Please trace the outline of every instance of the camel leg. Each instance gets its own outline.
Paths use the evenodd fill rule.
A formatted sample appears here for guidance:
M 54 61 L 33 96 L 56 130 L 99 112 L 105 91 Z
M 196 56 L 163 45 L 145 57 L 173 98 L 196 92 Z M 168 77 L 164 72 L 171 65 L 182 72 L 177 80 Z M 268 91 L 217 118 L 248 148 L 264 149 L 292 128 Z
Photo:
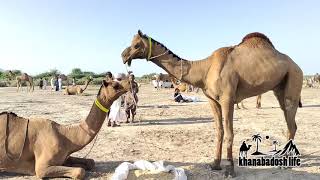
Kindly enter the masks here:
M 19 92 L 19 86 L 20 86 L 18 81 L 17 84 L 17 92 Z
M 286 98 L 285 90 L 281 89 L 277 89 L 273 91 L 278 100 L 281 108 L 283 110 L 284 114 L 288 129 L 287 136 L 288 140 L 294 138 L 297 128 L 295 121 L 295 117 L 297 109 L 298 103 L 299 103 L 298 100 L 295 104 L 294 100 L 290 99 L 291 98 Z
M 229 97 L 226 98 L 221 100 L 222 115 L 224 120 L 224 124 L 225 140 L 227 152 L 227 159 L 228 163 L 226 166 L 225 176 L 228 177 L 230 176 L 233 177 L 235 176 L 234 167 L 233 157 L 232 152 L 233 140 L 234 136 L 233 131 L 233 116 L 234 108 L 233 110 L 234 103 L 231 98 L 227 98 Z
M 95 163 L 93 159 L 79 158 L 70 156 L 70 157 L 67 158 L 64 164 L 65 166 L 80 167 L 86 170 L 91 170 L 95 167 Z
M 261 108 L 261 101 L 262 95 L 261 94 L 257 96 L 256 107 L 257 108 Z
M 213 113 L 215 125 L 215 154 L 214 161 L 211 165 L 211 168 L 214 170 L 221 170 L 221 165 L 220 167 L 222 151 L 222 147 L 224 132 L 222 123 L 222 119 L 221 106 L 215 100 L 211 100 L 210 98 L 209 102 Z
M 37 166 L 36 169 L 36 175 L 37 177 L 42 179 L 43 178 L 63 177 L 67 177 L 75 179 L 84 179 L 85 174 L 85 170 L 82 168 L 75 167 L 57 166 Z

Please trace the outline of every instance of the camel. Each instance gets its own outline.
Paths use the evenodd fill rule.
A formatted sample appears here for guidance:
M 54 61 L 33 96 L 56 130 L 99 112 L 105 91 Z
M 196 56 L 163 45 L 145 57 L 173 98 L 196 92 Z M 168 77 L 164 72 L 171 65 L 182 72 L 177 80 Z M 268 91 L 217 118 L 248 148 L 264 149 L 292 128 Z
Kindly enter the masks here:
M 171 76 L 170 77 L 170 78 L 174 88 L 176 89 L 177 87 L 180 91 L 181 92 L 188 92 L 189 90 L 189 86 L 188 84 L 184 82 L 180 82 L 178 85 L 177 80 L 175 77 Z
M 23 73 L 19 76 L 16 76 L 17 89 L 17 93 L 21 87 L 22 89 L 22 83 L 24 82 L 28 82 L 29 84 L 29 92 L 34 91 L 34 87 L 33 78 L 29 75 L 27 73 Z M 12 77 L 15 77 L 15 74 L 11 71 L 9 71 L 9 75 Z
M 94 160 L 74 157 L 71 154 L 82 149 L 93 140 L 102 126 L 112 103 L 121 95 L 130 90 L 130 85 L 128 80 L 124 80 L 120 82 L 108 81 L 103 80 L 101 87 L 86 119 L 76 124 L 66 125 L 62 125 L 47 119 L 30 119 L 19 117 L 13 113 L 4 112 L 0 113 L 0 166 L 0 171 L 35 175 L 39 178 L 66 177 L 77 179 L 84 179 L 85 171 L 94 168 Z
M 261 94 L 257 96 L 256 104 L 256 108 L 259 108 L 257 109 L 261 108 L 261 101 L 262 95 Z M 247 109 L 246 108 L 241 100 L 241 106 L 243 109 Z M 237 106 L 236 109 L 240 109 L 239 105 L 240 104 L 236 103 Z
M 184 82 L 200 88 L 207 97 L 213 113 L 216 131 L 215 132 L 215 151 L 214 160 L 210 167 L 214 170 L 221 170 L 220 164 L 221 160 L 223 137 L 226 144 L 227 158 L 227 162 L 225 176 L 235 176 L 232 149 L 234 136 L 233 129 L 233 122 L 234 104 L 240 102 L 244 99 L 264 93 L 272 89 L 276 97 L 284 114 L 288 130 L 287 135 L 288 139 L 294 139 L 297 128 L 295 118 L 302 87 L 303 73 L 299 66 L 288 56 L 278 51 L 266 35 L 257 32 L 246 35 L 238 45 L 221 48 L 213 52 L 213 54 L 203 60 L 193 61 L 186 60 L 179 57 L 163 45 L 152 38 L 144 34 L 139 30 L 133 38 L 130 46 L 123 50 L 122 54 L 123 63 L 128 63 L 129 67 L 134 59 L 146 59 L 157 65 L 163 69 L 168 73 Z
M 244 140 L 242 144 L 243 145 L 241 145 L 239 153 L 239 157 L 243 156 L 241 157 L 247 157 L 247 151 L 249 151 L 252 145 L 249 145 L 247 146 Z
M 87 88 L 90 82 L 93 80 L 91 76 L 90 78 L 86 80 L 84 87 L 85 88 L 81 88 L 79 85 L 73 86 L 67 86 L 67 88 L 65 90 L 65 95 L 81 95 Z

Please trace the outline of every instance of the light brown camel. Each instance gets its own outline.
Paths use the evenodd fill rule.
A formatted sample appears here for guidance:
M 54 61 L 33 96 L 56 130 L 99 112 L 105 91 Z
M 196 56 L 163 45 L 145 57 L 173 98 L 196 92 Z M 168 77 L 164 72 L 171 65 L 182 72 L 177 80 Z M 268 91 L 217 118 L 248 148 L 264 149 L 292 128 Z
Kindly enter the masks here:
M 28 119 L 19 117 L 13 113 L 4 112 L 0 113 L 0 171 L 35 175 L 39 178 L 52 177 L 68 177 L 76 179 L 84 179 L 85 174 L 85 170 L 91 170 L 94 166 L 94 161 L 90 159 L 79 158 L 71 156 L 71 154 L 82 149 L 93 140 L 102 126 L 112 102 L 131 88 L 128 80 L 124 80 L 119 83 L 112 81 L 108 82 L 104 80 L 90 111 L 86 119 L 76 124 L 66 125 L 62 125 L 50 120 L 44 119 Z
M 19 76 L 15 76 L 15 74 L 11 71 L 9 71 L 9 75 L 12 77 L 16 77 L 17 89 L 17 93 L 21 87 L 22 89 L 22 83 L 24 82 L 28 82 L 29 84 L 29 89 L 30 93 L 32 91 L 34 91 L 34 87 L 33 78 L 26 73 L 23 73 Z
M 262 95 L 258 95 L 257 97 L 256 104 L 256 108 L 259 108 L 257 109 L 261 108 L 261 101 Z M 241 106 L 243 109 L 247 109 L 246 108 L 243 103 L 243 101 L 241 101 Z M 240 103 L 236 103 L 237 108 L 235 109 L 240 109 L 239 104 Z
M 227 162 L 225 176 L 235 176 L 232 149 L 234 135 L 233 130 L 233 122 L 234 104 L 240 102 L 244 99 L 264 93 L 269 90 L 273 90 L 284 113 L 288 129 L 288 139 L 293 139 L 295 135 L 297 127 L 295 121 L 295 117 L 302 87 L 303 73 L 297 64 L 288 56 L 276 50 L 270 40 L 264 35 L 260 33 L 252 33 L 245 36 L 240 44 L 233 46 L 221 48 L 217 50 L 210 56 L 202 60 L 196 61 L 189 61 L 181 58 L 168 49 L 160 43 L 138 31 L 138 33 L 133 38 L 131 45 L 125 49 L 122 53 L 123 62 L 131 65 L 132 59 L 146 59 L 156 64 L 170 74 L 179 79 L 196 87 L 202 88 L 203 93 L 207 96 L 213 112 L 216 130 L 215 135 L 215 159 L 211 167 L 216 170 L 221 169 L 220 164 L 221 160 L 223 136 L 225 139 L 227 154 Z
M 89 84 L 92 80 L 92 77 L 91 77 L 87 79 L 85 83 L 84 88 L 82 88 L 78 85 L 72 86 L 67 86 L 67 88 L 65 90 L 65 95 L 79 95 L 83 93 L 87 88 Z

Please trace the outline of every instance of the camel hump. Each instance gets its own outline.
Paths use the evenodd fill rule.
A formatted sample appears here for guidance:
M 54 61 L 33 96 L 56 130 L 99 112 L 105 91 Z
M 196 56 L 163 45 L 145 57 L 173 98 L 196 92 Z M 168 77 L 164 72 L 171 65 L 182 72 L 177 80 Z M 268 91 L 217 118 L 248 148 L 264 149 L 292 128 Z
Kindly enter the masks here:
M 244 37 L 239 45 L 244 44 L 254 46 L 256 46 L 260 44 L 266 44 L 271 45 L 274 49 L 274 46 L 270 40 L 267 36 L 259 32 L 253 32 L 248 34 Z

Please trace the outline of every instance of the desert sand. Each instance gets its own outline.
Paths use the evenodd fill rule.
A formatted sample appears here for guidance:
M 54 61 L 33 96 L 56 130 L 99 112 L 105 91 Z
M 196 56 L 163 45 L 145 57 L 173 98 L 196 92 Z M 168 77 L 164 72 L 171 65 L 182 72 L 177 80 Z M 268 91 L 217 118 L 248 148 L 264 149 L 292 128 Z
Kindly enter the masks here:
M 198 96 L 202 101 L 193 103 L 177 103 L 172 100 L 173 89 L 162 89 L 157 91 L 148 84 L 143 84 L 138 95 L 139 101 L 136 119 L 139 122 L 132 124 L 121 124 L 121 127 L 109 128 L 105 123 L 98 135 L 96 143 L 88 157 L 96 160 L 96 167 L 94 171 L 88 172 L 86 178 L 91 179 L 109 179 L 118 165 L 126 160 L 130 162 L 142 159 L 152 161 L 164 160 L 166 164 L 169 164 L 184 168 L 190 180 L 222 179 L 223 170 L 219 171 L 211 171 L 207 163 L 213 162 L 214 144 L 214 129 L 211 111 L 206 98 L 202 93 L 185 93 L 189 95 Z M 298 179 L 320 179 L 320 89 L 305 88 L 302 92 L 302 102 L 304 107 L 298 109 L 296 120 L 298 128 L 295 140 L 297 146 L 302 155 L 301 157 L 302 163 L 301 167 L 283 169 L 275 168 L 239 167 L 235 166 L 237 176 L 233 179 Z M 83 96 L 67 96 L 60 92 L 52 92 L 48 90 L 39 90 L 37 86 L 34 93 L 24 92 L 17 93 L 15 88 L 0 88 L 0 111 L 12 111 L 23 117 L 34 118 L 47 118 L 62 124 L 74 123 L 86 117 L 94 100 L 99 86 L 90 86 Z M 273 149 L 272 139 L 278 140 L 281 148 L 287 141 L 285 136 L 287 128 L 283 114 L 272 92 L 268 92 L 262 96 L 262 109 L 255 109 L 255 96 L 244 101 L 246 109 L 235 110 L 234 121 L 234 158 L 238 157 L 240 146 L 243 140 L 247 140 L 248 144 L 252 144 L 252 148 L 248 153 L 253 153 L 256 147 L 255 142 L 251 141 L 251 136 L 258 133 L 262 136 L 261 150 Z M 172 176 L 164 176 L 141 172 L 132 172 L 129 179 L 136 179 L 138 175 L 140 179 L 165 179 Z M 35 176 L 16 175 L 0 172 L 0 179 L 36 179 Z M 92 144 L 92 143 L 74 155 L 82 157 L 88 152 Z M 224 149 L 223 159 L 226 155 Z M 269 140 L 264 137 L 270 136 Z

